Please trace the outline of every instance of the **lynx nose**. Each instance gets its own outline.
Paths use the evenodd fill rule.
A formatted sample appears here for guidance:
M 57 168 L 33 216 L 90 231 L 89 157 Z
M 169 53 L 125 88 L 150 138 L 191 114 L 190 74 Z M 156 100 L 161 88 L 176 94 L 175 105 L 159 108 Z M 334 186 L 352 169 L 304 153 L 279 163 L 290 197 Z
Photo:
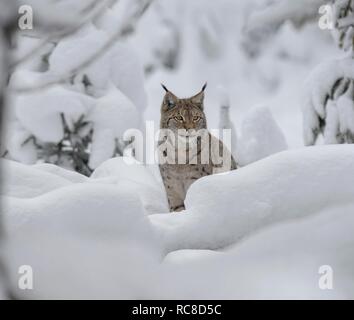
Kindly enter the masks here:
M 193 124 L 185 124 L 184 127 L 187 132 L 191 130 L 194 130 Z
M 192 136 L 196 134 L 196 130 L 194 129 L 180 129 L 178 133 L 181 136 L 186 136 L 184 137 Z

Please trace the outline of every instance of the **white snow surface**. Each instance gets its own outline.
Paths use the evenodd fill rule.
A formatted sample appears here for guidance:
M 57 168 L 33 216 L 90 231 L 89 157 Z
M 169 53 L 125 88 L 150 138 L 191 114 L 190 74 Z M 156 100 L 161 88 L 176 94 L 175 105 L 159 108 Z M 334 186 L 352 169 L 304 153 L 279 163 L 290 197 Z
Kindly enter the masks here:
M 105 161 L 86 182 L 50 168 L 17 164 L 11 186 L 3 191 L 4 214 L 8 238 L 6 249 L 14 286 L 17 282 L 16 266 L 25 262 L 31 265 L 36 275 L 36 285 L 33 291 L 17 292 L 21 297 L 30 298 L 183 298 L 188 299 L 229 298 L 353 298 L 354 269 L 353 264 L 354 240 L 352 231 L 354 226 L 354 167 L 353 162 L 354 148 L 349 145 L 311 147 L 281 152 L 232 172 L 205 177 L 194 183 L 188 191 L 185 211 L 180 213 L 146 215 L 147 208 L 144 198 L 154 201 L 161 196 L 161 184 L 142 164 L 118 158 Z M 335 275 L 335 286 L 333 290 L 321 290 L 317 284 L 320 278 L 319 269 L 323 265 L 331 265 Z M 24 185 L 35 186 L 35 177 L 44 183 L 51 174 L 56 184 L 32 194 L 23 192 Z M 20 179 L 33 175 L 32 179 Z M 5 165 L 14 165 L 8 160 Z M 67 185 L 57 183 L 64 180 Z
M 45 92 L 40 92 L 33 94 L 27 94 L 19 96 L 16 100 L 16 115 L 22 126 L 26 129 L 41 141 L 57 143 L 63 138 L 64 132 L 62 120 L 59 114 L 64 114 L 67 123 L 71 128 L 81 115 L 86 114 L 94 104 L 94 99 L 80 93 L 68 90 L 60 86 L 56 86 L 49 89 Z
M 236 150 L 237 162 L 242 166 L 244 166 L 278 152 L 285 151 L 288 147 L 285 137 L 281 129 L 275 121 L 269 108 L 265 107 L 253 107 L 245 116 L 241 125 L 241 135 L 239 135 Z
M 169 216 L 163 215 L 154 215 L 150 217 L 153 224 L 159 229 L 167 251 L 182 249 L 198 249 L 219 248 L 232 243 L 269 224 L 321 212 L 324 208 L 352 202 L 353 188 L 353 160 L 354 148 L 350 146 L 332 146 L 332 148 L 318 147 L 282 152 L 227 174 L 212 175 L 198 180 L 190 187 L 185 201 L 186 211 L 178 215 Z M 340 181 L 334 188 L 333 181 Z
M 132 193 L 139 195 L 146 212 L 151 214 L 168 212 L 168 206 L 165 191 L 161 181 L 156 178 L 151 171 L 151 169 L 143 165 L 132 158 L 120 157 L 119 157 L 108 160 L 101 165 L 92 173 L 90 181 L 92 182 L 112 184 L 124 187 L 127 190 Z
M 91 168 L 96 168 L 104 161 L 111 158 L 114 154 L 115 142 L 115 138 L 122 137 L 125 131 L 132 128 L 138 128 L 140 124 L 140 117 L 136 107 L 121 91 L 114 87 L 112 87 L 110 91 L 104 96 L 97 100 L 97 103 L 88 116 L 87 119 L 93 123 L 94 134 L 92 144 L 92 155 L 91 153 L 89 164 Z
M 352 298 L 354 289 L 353 248 L 354 243 L 352 233 L 352 229 L 354 225 L 353 212 L 354 207 L 352 205 L 323 211 L 320 215 L 311 216 L 306 219 L 290 221 L 263 229 L 252 237 L 221 251 L 191 250 L 180 250 L 172 252 L 166 256 L 163 264 L 165 269 L 166 277 L 171 274 L 176 279 L 166 292 L 165 298 L 176 299 L 345 299 Z M 320 266 L 329 266 L 334 270 L 334 290 L 319 290 Z
M 19 198 L 30 198 L 35 197 L 59 188 L 68 186 L 72 183 L 64 178 L 50 172 L 39 170 L 34 166 L 33 167 L 22 164 L 15 161 L 1 159 L 0 164 L 2 172 L 2 180 L 1 195 Z M 65 170 L 58 167 L 57 171 Z
M 134 294 L 129 294 L 127 290 L 137 293 L 136 287 L 140 287 L 143 294 L 143 286 L 147 284 L 143 279 L 146 272 L 150 270 L 149 264 L 158 258 L 157 244 L 153 246 L 154 238 L 151 227 L 147 222 L 138 197 L 123 187 L 93 184 L 75 184 L 66 188 L 62 188 L 35 198 L 27 199 L 19 199 L 9 198 L 5 200 L 5 219 L 8 232 L 11 236 L 9 242 L 9 249 L 10 271 L 12 276 L 15 293 L 22 297 L 28 297 L 27 293 L 17 290 L 17 270 L 16 266 L 22 265 L 24 261 L 32 267 L 36 274 L 36 285 L 31 296 L 35 297 L 58 298 L 64 297 L 107 298 L 111 297 L 122 298 L 133 298 Z M 136 285 L 132 283 L 130 277 L 135 273 Z M 30 242 L 31 246 L 23 245 Z M 11 208 L 9 213 L 6 208 Z M 49 281 L 53 276 L 53 282 Z
M 14 108 L 6 112 L 8 128 L 0 151 L 7 150 L 12 159 L 28 164 L 36 163 L 36 150 L 31 135 L 45 142 L 56 142 L 62 138 L 61 112 L 66 114 L 69 126 L 83 113 L 92 120 L 95 128 L 90 164 L 95 170 L 90 178 L 49 164 L 27 165 L 1 159 L 3 179 L 1 194 L 7 241 L 3 243 L 15 294 L 24 298 L 224 299 L 241 298 L 263 299 L 286 298 L 307 299 L 354 298 L 354 164 L 354 149 L 352 145 L 302 148 L 300 105 L 305 107 L 303 116 L 305 143 L 313 138 L 312 128 L 318 128 L 318 116 L 327 116 L 329 124 L 324 138 L 334 142 L 334 130 L 352 131 L 353 106 L 351 100 L 343 96 L 325 113 L 323 102 L 330 88 L 339 77 L 354 77 L 352 59 L 332 60 L 338 54 L 329 33 L 318 28 L 317 19 L 299 29 L 290 23 L 280 24 L 287 19 L 298 25 L 314 13 L 323 0 L 314 0 L 306 7 L 302 1 L 282 0 L 260 10 L 265 0 L 212 1 L 200 0 L 156 0 L 142 18 L 131 38 L 115 44 L 99 59 L 76 75 L 73 81 L 41 92 L 14 97 Z M 127 157 L 110 159 L 116 140 L 126 128 L 139 127 L 144 119 L 158 121 L 162 96 L 161 82 L 181 97 L 194 95 L 207 80 L 205 108 L 209 128 L 216 128 L 223 120 L 219 113 L 220 102 L 229 104 L 228 123 L 238 128 L 236 160 L 244 167 L 233 172 L 206 177 L 195 182 L 188 191 L 185 212 L 169 214 L 165 191 L 156 165 L 145 166 Z M 45 47 L 39 54 L 20 66 L 9 80 L 12 88 L 40 85 L 64 74 L 85 60 L 114 33 L 133 17 L 139 1 L 123 0 L 105 11 L 103 16 L 70 37 Z M 50 22 L 49 31 L 63 24 L 79 22 L 73 19 L 88 1 L 64 0 L 62 6 L 48 7 L 45 0 L 31 0 L 36 12 Z M 243 46 L 249 30 L 260 26 L 280 27 L 266 42 L 259 41 L 260 51 L 257 57 L 248 56 Z M 18 265 L 30 264 L 34 270 L 35 290 L 17 290 Z M 321 265 L 329 265 L 334 271 L 334 290 L 321 290 L 319 286 Z M 18 59 L 38 44 L 38 40 L 19 37 L 20 44 L 12 55 Z M 172 70 L 162 65 L 176 53 L 176 67 Z M 153 69 L 144 80 L 143 67 Z M 306 88 L 304 102 L 299 99 L 304 84 Z M 85 75 L 91 84 L 86 89 L 82 82 Z M 48 66 L 41 58 L 51 52 Z M 269 107 L 249 109 L 256 104 Z M 308 81 L 303 81 L 318 64 Z M 220 98 L 219 86 L 224 88 Z

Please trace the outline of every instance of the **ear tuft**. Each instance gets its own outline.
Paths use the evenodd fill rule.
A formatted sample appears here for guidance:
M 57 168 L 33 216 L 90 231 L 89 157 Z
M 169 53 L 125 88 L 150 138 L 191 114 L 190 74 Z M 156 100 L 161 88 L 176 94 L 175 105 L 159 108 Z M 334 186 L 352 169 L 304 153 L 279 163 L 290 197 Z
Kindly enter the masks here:
M 169 90 L 161 83 L 162 88 L 167 92 L 169 92 Z
M 205 90 L 207 86 L 207 82 L 203 85 L 202 90 L 203 93 L 204 91 Z

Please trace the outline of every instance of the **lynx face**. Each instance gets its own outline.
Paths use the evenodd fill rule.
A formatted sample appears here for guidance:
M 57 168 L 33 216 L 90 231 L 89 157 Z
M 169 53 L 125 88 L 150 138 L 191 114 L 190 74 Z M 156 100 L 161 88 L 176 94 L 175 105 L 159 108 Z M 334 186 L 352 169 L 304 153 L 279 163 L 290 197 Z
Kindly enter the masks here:
M 206 118 L 203 109 L 204 92 L 205 86 L 204 86 L 201 92 L 190 98 L 184 99 L 179 99 L 171 92 L 164 87 L 166 91 L 162 104 L 161 111 L 161 116 L 160 129 L 171 129 L 176 135 L 177 133 L 181 136 L 191 137 L 196 134 L 198 130 L 205 129 L 207 128 Z

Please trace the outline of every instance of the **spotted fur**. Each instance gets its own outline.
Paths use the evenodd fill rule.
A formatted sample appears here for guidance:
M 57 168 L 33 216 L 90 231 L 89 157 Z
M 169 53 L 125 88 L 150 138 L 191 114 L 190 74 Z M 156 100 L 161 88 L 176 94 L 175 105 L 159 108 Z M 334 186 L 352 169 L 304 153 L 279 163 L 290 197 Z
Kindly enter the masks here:
M 172 141 L 172 148 L 174 151 L 171 158 L 176 162 L 160 163 L 159 167 L 166 191 L 171 212 L 181 211 L 185 209 L 184 202 L 187 190 L 193 182 L 204 176 L 210 175 L 216 172 L 224 172 L 230 170 L 236 169 L 236 163 L 230 153 L 230 162 L 227 168 L 224 163 L 218 164 L 214 163 L 211 155 L 213 143 L 218 145 L 218 150 L 221 155 L 223 151 L 229 152 L 221 141 L 212 136 L 207 130 L 207 123 L 204 111 L 204 91 L 207 85 L 204 85 L 201 91 L 193 97 L 186 99 L 180 99 L 171 92 L 164 86 L 166 93 L 162 101 L 161 112 L 160 129 L 167 129 L 172 131 L 174 139 L 186 139 L 186 148 L 178 147 L 178 141 Z M 178 159 L 185 153 L 187 162 L 184 164 L 179 164 Z M 207 155 L 208 159 L 207 163 L 203 162 L 202 153 L 204 149 L 208 151 Z M 196 156 L 193 161 L 189 161 L 188 155 L 192 154 Z M 168 140 L 167 136 L 161 139 L 160 145 Z M 200 136 L 194 134 L 202 131 L 206 135 Z M 209 141 L 209 148 L 205 149 L 205 141 Z M 166 151 L 162 154 L 166 156 Z M 207 136 L 208 140 L 203 139 Z

